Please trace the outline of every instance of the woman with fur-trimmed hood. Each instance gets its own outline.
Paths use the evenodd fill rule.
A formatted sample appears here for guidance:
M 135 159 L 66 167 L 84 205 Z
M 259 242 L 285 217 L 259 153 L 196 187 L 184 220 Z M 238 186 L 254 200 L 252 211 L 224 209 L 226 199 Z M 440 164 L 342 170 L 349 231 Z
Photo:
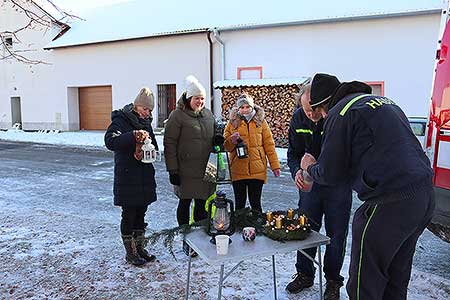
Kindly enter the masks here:
M 225 141 L 224 145 L 226 150 L 230 152 L 230 158 L 232 182 L 235 198 L 236 209 L 241 209 L 245 207 L 248 193 L 251 208 L 255 210 L 262 211 L 261 202 L 261 196 L 263 184 L 267 181 L 267 161 L 269 161 L 270 167 L 275 177 L 280 177 L 280 165 L 275 148 L 275 144 L 268 124 L 264 118 L 265 114 L 263 109 L 255 104 L 252 97 L 244 93 L 236 100 L 236 106 L 231 109 L 230 114 L 229 121 L 225 129 L 224 135 Z M 240 139 L 248 146 L 248 158 L 238 158 L 235 148 Z

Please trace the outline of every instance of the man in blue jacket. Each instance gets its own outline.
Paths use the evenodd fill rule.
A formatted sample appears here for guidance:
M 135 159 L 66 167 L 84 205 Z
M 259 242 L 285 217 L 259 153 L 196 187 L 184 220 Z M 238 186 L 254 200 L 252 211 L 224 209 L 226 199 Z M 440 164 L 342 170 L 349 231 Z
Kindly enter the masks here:
M 311 106 L 326 119 L 321 153 L 317 161 L 313 156 L 307 154 L 302 158 L 301 165 L 313 178 L 315 182 L 328 185 L 346 184 L 350 181 L 359 198 L 364 202 L 355 213 L 352 225 L 352 251 L 347 289 L 350 299 L 365 300 L 377 299 L 394 300 L 407 298 L 407 288 L 410 277 L 413 256 L 418 238 L 431 220 L 434 207 L 434 195 L 432 187 L 432 171 L 429 161 L 412 131 L 406 116 L 395 102 L 385 97 L 371 95 L 371 87 L 359 81 L 340 83 L 336 77 L 328 74 L 316 74 L 312 80 L 311 97 Z
M 326 248 L 324 260 L 324 271 L 327 282 L 324 296 L 325 300 L 339 299 L 340 289 L 343 285 L 344 278 L 340 274 L 343 263 L 352 198 L 350 185 L 326 186 L 315 183 L 310 192 L 300 192 L 299 205 L 299 213 L 305 213 L 313 230 L 319 231 L 322 225 L 322 218 L 324 217 L 326 233 L 332 240 Z M 309 103 L 311 87 L 309 83 L 301 91 L 300 96 L 301 107 L 294 112 L 289 129 L 289 145 L 287 155 L 289 168 L 293 179 L 297 182 L 301 176 L 300 162 L 303 155 L 309 152 L 314 158 L 319 158 L 324 121 L 319 113 L 313 111 Z M 297 293 L 313 285 L 315 272 L 312 261 L 298 251 L 297 256 L 296 268 L 297 272 L 294 276 L 294 280 L 287 285 L 286 290 L 291 293 Z M 315 258 L 317 247 L 304 250 L 311 257 Z

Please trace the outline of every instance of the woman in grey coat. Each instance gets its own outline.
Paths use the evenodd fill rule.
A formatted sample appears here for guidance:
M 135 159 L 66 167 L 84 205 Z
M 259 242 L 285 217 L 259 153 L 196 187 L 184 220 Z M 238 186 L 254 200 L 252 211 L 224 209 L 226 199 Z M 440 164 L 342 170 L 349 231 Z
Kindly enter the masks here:
M 177 220 L 179 225 L 188 224 L 190 216 L 190 205 L 193 198 L 195 202 L 194 207 L 194 220 L 198 221 L 206 218 L 205 201 L 214 191 L 214 185 L 209 182 L 203 180 L 204 175 L 209 156 L 213 148 L 213 142 L 215 130 L 215 121 L 214 116 L 210 110 L 205 107 L 205 98 L 206 92 L 204 87 L 192 76 L 186 77 L 187 87 L 181 96 L 177 103 L 177 108 L 171 112 L 165 128 L 164 141 L 164 153 L 167 171 L 169 172 L 169 178 L 171 183 L 174 187 L 179 200 L 177 211 Z M 189 247 L 184 242 L 183 249 L 188 256 L 189 254 Z

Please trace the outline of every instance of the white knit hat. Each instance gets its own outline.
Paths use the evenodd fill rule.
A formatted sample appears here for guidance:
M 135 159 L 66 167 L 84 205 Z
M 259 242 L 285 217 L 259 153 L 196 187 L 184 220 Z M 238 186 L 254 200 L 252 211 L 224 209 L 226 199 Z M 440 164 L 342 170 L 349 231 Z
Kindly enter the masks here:
M 186 98 L 189 98 L 193 96 L 201 96 L 205 97 L 206 95 L 206 91 L 202 84 L 199 82 L 197 78 L 192 75 L 188 75 L 185 80 L 186 88 Z
M 147 87 L 145 87 L 141 89 L 134 102 L 134 105 L 138 105 L 142 106 L 151 110 L 153 110 L 154 106 L 154 97 L 152 91 Z

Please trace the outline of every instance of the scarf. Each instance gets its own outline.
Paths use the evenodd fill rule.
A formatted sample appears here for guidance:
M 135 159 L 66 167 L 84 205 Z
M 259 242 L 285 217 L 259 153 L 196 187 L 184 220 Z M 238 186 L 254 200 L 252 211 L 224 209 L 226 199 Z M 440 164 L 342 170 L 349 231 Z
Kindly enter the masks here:
M 250 122 L 255 115 L 256 113 L 255 109 L 252 109 L 252 111 L 250 113 L 242 115 L 238 113 L 241 119 L 245 120 L 248 124 Z
M 151 125 L 152 119 L 151 115 L 148 119 L 144 119 L 140 118 L 138 114 L 134 111 L 134 107 L 133 103 L 131 103 L 126 105 L 121 109 L 120 110 L 123 114 L 128 120 L 132 126 L 133 127 L 138 130 L 143 129 L 147 130 Z

